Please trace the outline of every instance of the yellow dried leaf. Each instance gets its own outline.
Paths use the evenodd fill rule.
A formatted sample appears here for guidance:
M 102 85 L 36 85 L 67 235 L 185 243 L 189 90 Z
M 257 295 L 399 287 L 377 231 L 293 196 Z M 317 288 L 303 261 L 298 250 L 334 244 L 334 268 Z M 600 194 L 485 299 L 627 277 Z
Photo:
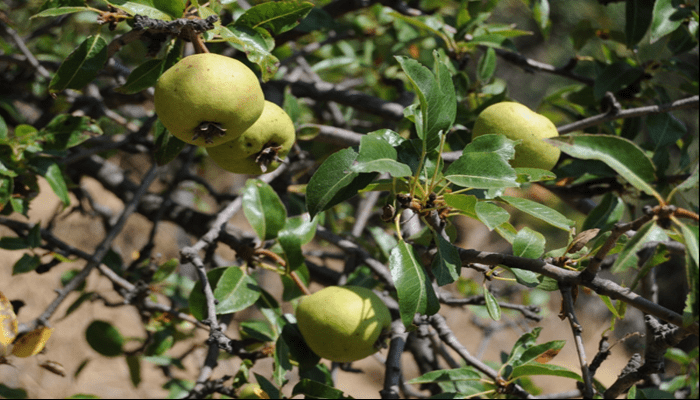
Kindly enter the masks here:
M 54 329 L 42 326 L 32 331 L 17 338 L 12 349 L 12 354 L 18 357 L 27 357 L 35 355 L 42 351 L 51 335 Z
M 18 329 L 18 322 L 12 306 L 9 300 L 0 291 L 0 358 L 8 354 L 9 354 L 9 348 L 11 344 L 16 338 Z

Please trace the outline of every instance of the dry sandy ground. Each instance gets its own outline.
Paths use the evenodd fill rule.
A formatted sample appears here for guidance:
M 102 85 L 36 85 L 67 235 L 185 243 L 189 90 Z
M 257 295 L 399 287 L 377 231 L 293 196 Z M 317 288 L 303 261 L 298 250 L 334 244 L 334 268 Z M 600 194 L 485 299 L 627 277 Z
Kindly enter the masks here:
M 166 379 L 157 367 L 146 363 L 142 365 L 143 381 L 137 388 L 131 384 L 126 363 L 123 357 L 107 358 L 100 356 L 89 347 L 84 336 L 85 329 L 95 318 L 110 321 L 127 337 L 144 337 L 143 327 L 136 312 L 129 307 L 107 308 L 99 302 L 85 304 L 78 310 L 64 319 L 65 310 L 75 297 L 71 297 L 61 307 L 50 322 L 55 330 L 44 354 L 24 359 L 12 358 L 12 365 L 0 365 L 0 382 L 10 387 L 26 388 L 29 397 L 38 398 L 66 397 L 78 393 L 87 393 L 106 398 L 119 398 L 162 397 L 168 394 L 162 386 Z M 0 250 L 0 289 L 10 300 L 21 299 L 26 303 L 19 316 L 20 322 L 35 318 L 55 297 L 52 289 L 58 287 L 60 274 L 72 268 L 82 268 L 83 262 L 65 263 L 42 275 L 33 273 L 11 276 L 11 267 L 22 253 Z M 497 361 L 501 351 L 508 351 L 517 337 L 533 326 L 499 331 L 485 344 L 482 332 L 471 323 L 472 311 L 456 308 L 442 311 L 461 342 L 474 354 L 481 354 L 484 360 Z M 375 357 L 369 357 L 352 365 L 365 372 L 361 374 L 339 372 L 337 387 L 349 395 L 358 398 L 376 398 L 382 385 L 383 367 Z M 100 224 L 73 213 L 61 221 L 55 233 L 70 244 L 86 251 L 92 251 L 102 238 L 104 231 Z M 559 319 L 555 311 L 546 316 L 540 325 L 543 329 L 539 342 L 563 339 L 568 341 L 562 352 L 551 362 L 576 370 L 579 364 L 568 323 Z M 147 231 L 147 221 L 138 214 L 130 218 L 126 227 L 114 244 L 125 258 L 142 245 L 143 233 Z M 600 336 L 610 321 L 597 312 L 582 312 L 584 335 L 590 358 L 595 353 Z M 42 194 L 33 204 L 30 221 L 46 223 L 47 218 L 58 206 L 58 201 L 43 181 Z M 603 366 L 596 376 L 605 385 L 611 384 L 628 358 L 622 345 L 613 349 L 613 355 Z M 156 238 L 158 252 L 166 258 L 178 256 L 175 226 L 166 225 Z M 204 356 L 204 349 L 200 348 L 187 358 L 185 364 L 186 370 L 173 370 L 174 376 L 186 379 L 195 379 Z M 106 279 L 93 272 L 87 282 L 87 290 L 98 291 L 113 301 L 120 299 Z M 553 377 L 541 377 L 534 380 L 548 393 L 556 393 L 573 389 L 571 381 Z M 123 206 L 114 196 L 101 192 L 97 182 L 86 180 L 81 183 L 97 196 L 100 202 L 116 212 Z M 58 361 L 68 372 L 67 377 L 60 377 L 39 367 L 46 360 Z M 236 373 L 239 364 L 236 359 L 221 361 L 217 376 Z M 271 358 L 257 363 L 255 371 L 270 378 Z M 407 357 L 404 374 L 407 380 L 418 375 Z M 88 361 L 87 366 L 77 378 L 72 375 L 83 361 Z M 190 345 L 180 344 L 170 354 L 182 354 Z M 558 294 L 553 294 L 552 299 L 553 309 L 558 311 Z M 227 333 L 232 337 L 237 337 L 235 323 Z M 196 343 L 203 344 L 205 333 L 199 332 Z M 0 237 L 8 234 L 7 228 L 0 227 Z M 292 385 L 288 385 L 290 391 L 297 376 L 290 374 Z M 241 217 L 236 217 L 236 223 L 245 224 Z

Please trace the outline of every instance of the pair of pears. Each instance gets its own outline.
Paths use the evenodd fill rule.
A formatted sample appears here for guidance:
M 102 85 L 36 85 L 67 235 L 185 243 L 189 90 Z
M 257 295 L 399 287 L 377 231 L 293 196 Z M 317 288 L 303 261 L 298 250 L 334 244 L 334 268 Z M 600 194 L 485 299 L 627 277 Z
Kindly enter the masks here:
M 155 109 L 160 121 L 171 134 L 187 143 L 206 148 L 209 155 L 215 163 L 224 169 L 235 173 L 256 175 L 273 171 L 288 153 L 295 141 L 295 129 L 292 121 L 285 111 L 275 104 L 266 100 L 256 75 L 246 65 L 235 59 L 212 53 L 202 53 L 185 57 L 162 74 L 156 84 L 154 97 Z

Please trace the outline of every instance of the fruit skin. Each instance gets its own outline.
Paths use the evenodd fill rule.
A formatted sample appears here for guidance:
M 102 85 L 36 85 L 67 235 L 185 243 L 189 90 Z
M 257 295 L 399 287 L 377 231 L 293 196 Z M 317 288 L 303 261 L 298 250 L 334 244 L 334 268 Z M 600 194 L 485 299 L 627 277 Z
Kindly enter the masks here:
M 329 360 L 339 362 L 350 362 L 364 358 L 379 350 L 377 344 L 383 339 L 391 324 L 391 316 L 388 309 L 381 299 L 370 290 L 362 287 L 350 286 L 330 286 L 301 299 L 296 311 L 296 318 L 299 329 L 309 347 L 318 355 Z
M 259 384 L 248 384 L 243 386 L 239 394 L 238 398 L 243 399 L 269 399 L 269 396 L 262 389 Z
M 193 54 L 182 59 L 162 74 L 155 86 L 154 100 L 156 113 L 164 126 L 176 137 L 188 143 L 205 147 L 217 145 L 237 138 L 257 120 L 262 112 L 264 104 L 264 96 L 256 74 L 238 60 L 214 53 Z M 196 128 L 203 122 L 215 123 L 226 131 L 220 137 L 217 130 L 212 134 L 209 142 L 205 134 L 193 140 Z
M 271 102 L 265 100 L 265 105 L 261 116 L 255 123 L 238 138 L 220 145 L 207 148 L 207 152 L 214 162 L 222 168 L 235 173 L 257 175 L 273 171 L 279 166 L 279 162 L 288 154 L 295 141 L 295 128 L 292 120 L 283 109 Z M 265 147 L 270 153 L 258 158 Z M 268 161 L 268 165 L 263 165 Z
M 472 139 L 482 135 L 491 134 L 501 134 L 512 140 L 523 140 L 515 148 L 515 158 L 509 161 L 512 167 L 535 168 L 550 170 L 556 165 L 560 155 L 560 150 L 556 147 L 541 139 L 559 136 L 557 129 L 549 119 L 516 102 L 501 102 L 492 105 L 483 110 L 477 118 L 472 131 Z

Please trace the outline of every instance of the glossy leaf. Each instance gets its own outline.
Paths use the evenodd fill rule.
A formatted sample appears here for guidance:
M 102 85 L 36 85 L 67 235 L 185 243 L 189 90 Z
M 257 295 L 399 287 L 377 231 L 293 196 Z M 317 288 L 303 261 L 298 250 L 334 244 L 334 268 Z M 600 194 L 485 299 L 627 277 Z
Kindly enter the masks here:
M 212 288 L 214 297 L 218 302 L 215 306 L 216 314 L 227 314 L 237 312 L 249 307 L 257 301 L 260 296 L 260 289 L 256 281 L 245 273 L 241 267 L 222 267 L 211 270 L 207 273 L 207 277 Z M 207 318 L 206 304 L 206 300 L 202 290 L 202 285 L 199 280 L 192 289 L 189 299 L 190 313 L 201 321 Z
M 419 99 L 420 109 L 416 115 L 416 129 L 418 136 L 423 142 L 424 149 L 430 151 L 436 148 L 440 143 L 439 133 L 447 131 L 452 125 L 456 116 L 456 97 L 451 76 L 440 55 L 435 50 L 434 55 L 434 66 L 435 74 L 417 61 L 404 56 L 395 56 L 398 62 L 415 89 Z
M 433 258 L 431 268 L 432 272 L 436 279 L 437 285 L 442 286 L 454 282 L 459 276 L 461 269 L 461 261 L 458 250 L 455 246 L 436 232 L 433 232 L 433 236 L 434 240 L 437 245 L 437 252 Z
M 477 75 L 480 81 L 485 83 L 490 81 L 494 74 L 496 69 L 496 55 L 495 51 L 492 47 L 488 47 L 484 53 L 479 60 L 477 67 Z
M 353 149 L 347 148 L 330 155 L 312 176 L 306 188 L 306 203 L 308 212 L 312 218 L 317 214 L 356 195 L 358 191 L 369 184 L 377 174 L 373 173 L 359 173 L 352 171 L 352 166 L 358 155 Z
M 636 68 L 624 62 L 616 62 L 618 63 L 611 64 L 604 68 L 596 78 L 593 89 L 595 99 L 600 100 L 604 97 L 605 93 L 609 91 L 615 93 L 627 87 L 641 77 L 644 73 L 643 69 Z
M 58 7 L 56 8 L 52 8 L 44 10 L 38 13 L 31 16 L 30 19 L 42 17 L 54 17 L 62 15 L 80 12 L 87 11 L 92 11 L 86 7 Z
M 31 255 L 24 253 L 20 259 L 15 262 L 12 269 L 12 275 L 20 274 L 29 272 L 33 271 L 40 265 L 40 261 L 39 256 L 35 255 Z
M 663 241 L 668 240 L 668 236 L 663 229 L 658 226 L 654 220 L 648 222 L 640 228 L 630 240 L 626 243 L 616 259 L 611 269 L 613 273 L 620 273 L 632 268 L 636 268 L 639 258 L 637 254 L 644 246 L 647 243 L 651 241 Z
M 589 212 L 585 219 L 581 229 L 585 230 L 597 228 L 604 232 L 612 229 L 615 224 L 620 221 L 625 211 L 625 206 L 623 201 L 617 195 L 610 193 L 606 193 L 593 210 Z
M 649 132 L 649 135 L 656 147 L 655 151 L 659 151 L 662 148 L 673 144 L 686 135 L 688 131 L 685 125 L 671 114 L 665 113 L 661 113 L 657 114 L 652 114 L 646 117 L 646 126 Z
M 411 384 L 421 384 L 441 382 L 466 381 L 475 381 L 481 379 L 481 375 L 472 367 L 461 367 L 461 368 L 438 370 L 429 372 L 405 382 Z
M 626 41 L 627 47 L 632 48 L 644 37 L 650 26 L 652 21 L 654 2 L 646 0 L 627 0 L 625 12 L 626 17 L 625 30 Z
M 541 363 L 545 363 L 553 358 L 559 353 L 566 343 L 564 340 L 558 340 L 528 347 L 521 353 L 517 359 L 511 360 L 510 364 L 515 367 L 535 361 Z
M 67 114 L 61 114 L 52 119 L 40 132 L 41 136 L 42 146 L 45 150 L 65 150 L 76 146 L 93 137 L 101 135 L 103 131 L 95 121 L 86 116 L 75 116 Z
M 82 89 L 85 85 L 94 80 L 99 72 L 103 67 L 107 60 L 107 42 L 100 35 L 88 37 L 65 59 L 56 72 L 49 85 L 49 90 L 53 93 L 62 91 L 66 89 Z
M 518 187 L 517 176 L 514 170 L 509 164 L 496 154 L 483 152 L 464 152 L 460 158 L 451 164 L 445 172 L 445 178 L 449 181 L 457 185 L 468 188 L 485 189 L 513 187 Z
M 678 7 L 679 2 L 672 0 L 655 0 L 653 10 L 653 17 L 651 25 L 651 33 L 650 42 L 653 43 L 676 30 L 683 23 L 684 19 L 688 16 L 689 12 Z
M 508 196 L 500 196 L 498 199 L 503 201 L 514 207 L 543 221 L 557 228 L 568 231 L 574 225 L 574 221 L 570 220 L 557 211 L 549 207 L 528 199 Z
M 483 286 L 485 303 L 489 316 L 495 321 L 499 321 L 501 317 L 501 309 L 496 298 L 488 289 L 485 284 Z
M 179 153 L 186 147 L 187 143 L 172 135 L 162 124 L 158 119 L 154 126 L 154 133 L 155 145 L 154 156 L 156 163 L 160 166 L 167 164 L 176 158 Z
M 352 165 L 352 170 L 359 173 L 368 172 L 387 173 L 394 177 L 404 177 L 413 175 L 408 165 L 396 161 L 397 157 L 397 151 L 391 144 L 378 135 L 369 134 L 362 137 L 359 149 L 359 154 L 356 160 L 356 163 Z
M 389 262 L 389 266 L 393 280 L 397 290 L 401 319 L 405 326 L 410 326 L 416 313 L 427 315 L 431 315 L 437 312 L 441 308 L 430 281 L 419 261 L 419 259 L 412 246 L 403 241 L 399 241 L 398 246 L 391 251 Z
M 219 36 L 222 40 L 226 41 L 246 54 L 248 60 L 256 64 L 260 67 L 262 75 L 262 80 L 265 82 L 271 79 L 277 71 L 279 67 L 279 60 L 271 52 L 274 47 L 274 40 L 267 31 L 258 29 L 258 30 L 244 26 L 239 26 L 232 24 L 225 27 L 220 25 L 210 32 Z
M 490 202 L 484 201 L 478 201 L 474 208 L 478 220 L 485 224 L 488 229 L 492 230 L 506 222 L 508 222 L 510 218 L 510 214 L 502 208 Z
M 154 7 L 154 3 L 144 4 L 144 2 L 123 0 L 103 0 L 118 9 L 125 11 L 131 15 L 143 15 L 154 19 L 158 19 L 166 21 L 181 17 L 184 6 L 180 0 L 176 0 L 167 2 L 159 2 L 158 8 Z M 180 13 L 176 12 L 178 4 L 180 7 Z M 161 11 L 161 7 L 165 8 L 166 11 Z M 162 7 L 169 4 L 171 7 Z M 172 13 L 176 15 L 170 15 L 169 13 Z
M 152 282 L 157 283 L 161 282 L 173 273 L 177 269 L 180 264 L 178 258 L 172 258 L 167 261 L 159 265 L 157 269 L 153 275 Z
M 525 227 L 519 231 L 513 243 L 513 253 L 515 256 L 534 259 L 540 258 L 544 252 L 545 244 L 545 238 L 542 234 L 527 227 Z
M 38 173 L 44 177 L 53 191 L 62 202 L 64 206 L 70 205 L 70 199 L 68 193 L 68 188 L 59 165 L 54 162 L 44 158 L 35 158 L 31 160 L 32 166 L 36 168 Z
M 286 210 L 279 197 L 272 187 L 268 184 L 258 179 L 248 179 L 242 193 L 243 211 L 248 221 L 253 228 L 260 239 L 264 241 L 276 238 L 278 233 L 284 226 L 287 217 Z
M 117 328 L 108 322 L 99 320 L 95 320 L 86 328 L 85 336 L 89 345 L 100 354 L 107 357 L 115 357 L 121 355 L 123 351 L 122 348 L 124 343 L 124 339 Z
M 154 86 L 158 79 L 165 70 L 165 60 L 161 59 L 152 59 L 146 61 L 134 69 L 128 77 L 126 83 L 122 86 L 115 88 L 115 91 L 126 94 L 132 94 L 137 93 L 150 87 Z
M 527 376 L 542 375 L 556 376 L 574 379 L 583 383 L 583 379 L 578 374 L 558 365 L 548 364 L 531 363 L 529 364 L 525 364 L 514 368 L 509 378 L 514 379 Z
M 298 216 L 287 219 L 283 228 L 278 234 L 278 239 L 281 246 L 285 253 L 289 269 L 293 271 L 301 267 L 305 259 L 300 246 L 309 242 L 313 239 L 317 225 L 317 218 L 309 221 L 308 217 Z
M 259 4 L 251 7 L 242 14 L 234 23 L 238 26 L 245 26 L 253 29 L 262 28 L 268 31 L 273 35 L 277 35 L 293 28 L 310 12 L 314 5 L 309 2 L 287 1 L 278 1 Z
M 292 396 L 303 395 L 307 398 L 332 399 L 351 399 L 352 397 L 345 396 L 342 391 L 331 386 L 309 379 L 301 379 L 294 387 L 292 391 Z
M 458 210 L 465 215 L 475 219 L 479 217 L 476 212 L 476 206 L 478 202 L 477 198 L 473 195 L 457 194 L 445 193 L 443 196 L 446 204 L 451 207 Z
M 655 173 L 653 163 L 637 145 L 626 139 L 615 136 L 603 135 L 567 135 L 549 140 L 564 152 L 576 158 L 602 161 L 619 174 L 634 187 L 647 194 L 659 196 L 650 184 L 655 181 Z

